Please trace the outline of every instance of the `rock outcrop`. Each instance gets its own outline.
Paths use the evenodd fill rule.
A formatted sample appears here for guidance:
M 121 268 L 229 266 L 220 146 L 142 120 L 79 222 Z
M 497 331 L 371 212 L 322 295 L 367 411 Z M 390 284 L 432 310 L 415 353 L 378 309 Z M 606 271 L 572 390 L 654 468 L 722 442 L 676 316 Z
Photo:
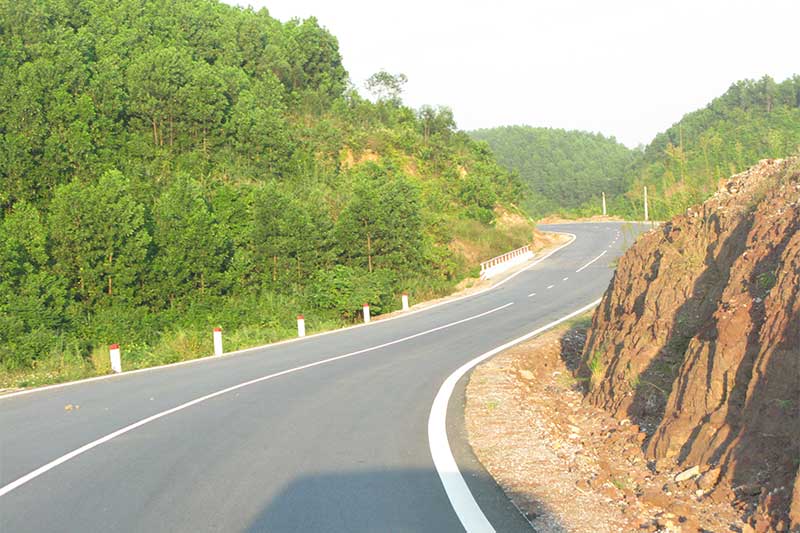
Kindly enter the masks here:
M 621 258 L 618 269 L 593 320 L 584 351 L 584 371 L 590 382 L 588 401 L 611 411 L 617 418 L 630 418 L 647 432 L 646 451 L 656 468 L 688 468 L 696 465 L 716 476 L 712 494 L 734 496 L 752 524 L 784 531 L 800 529 L 800 278 L 800 159 L 767 160 L 725 182 L 711 199 L 646 234 Z

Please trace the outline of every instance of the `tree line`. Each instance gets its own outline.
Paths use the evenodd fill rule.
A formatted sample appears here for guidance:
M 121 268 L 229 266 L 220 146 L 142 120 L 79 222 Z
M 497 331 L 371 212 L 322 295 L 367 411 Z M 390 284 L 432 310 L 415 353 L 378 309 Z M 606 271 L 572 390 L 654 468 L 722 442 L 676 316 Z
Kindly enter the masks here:
M 687 114 L 669 129 L 657 135 L 646 147 L 630 149 L 610 138 L 585 132 L 521 126 L 510 126 L 470 132 L 475 139 L 487 142 L 502 164 L 516 173 L 533 193 L 528 196 L 527 207 L 536 216 L 555 214 L 582 216 L 599 214 L 601 209 L 600 191 L 607 194 L 609 213 L 634 220 L 643 218 L 642 187 L 648 186 L 651 218 L 666 219 L 705 199 L 715 191 L 720 180 L 746 169 L 761 159 L 785 157 L 800 152 L 800 76 L 796 75 L 778 83 L 767 75 L 760 79 L 739 81 L 704 108 Z
M 758 80 L 744 80 L 736 82 L 722 95 L 702 109 L 689 113 L 666 131 L 657 135 L 644 151 L 644 155 L 636 170 L 630 191 L 620 200 L 620 207 L 632 215 L 641 216 L 641 203 L 636 200 L 645 184 L 653 194 L 651 212 L 654 217 L 664 219 L 684 211 L 690 206 L 703 201 L 717 189 L 719 182 L 731 175 L 745 170 L 762 159 L 786 157 L 800 152 L 800 74 L 778 83 L 767 75 Z
M 487 143 L 497 156 L 499 162 L 518 174 L 522 182 L 526 184 L 531 192 L 527 197 L 526 207 L 533 216 L 542 216 L 553 213 L 577 210 L 587 204 L 596 203 L 603 190 L 609 196 L 621 195 L 631 186 L 633 167 L 638 159 L 638 153 L 629 149 L 612 137 L 606 137 L 601 134 L 550 128 L 538 128 L 527 126 L 506 126 L 495 128 L 477 130 L 469 133 L 476 139 Z

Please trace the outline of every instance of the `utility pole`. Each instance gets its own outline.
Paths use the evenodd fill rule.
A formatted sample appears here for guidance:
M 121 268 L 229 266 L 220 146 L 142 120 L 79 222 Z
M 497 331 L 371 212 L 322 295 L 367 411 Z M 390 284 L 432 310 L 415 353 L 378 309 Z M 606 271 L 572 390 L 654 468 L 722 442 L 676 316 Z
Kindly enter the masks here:
M 605 194 L 606 193 L 602 192 L 602 212 L 603 216 L 607 216 L 606 201 Z
M 644 220 L 646 223 L 649 219 L 648 206 L 648 201 L 647 188 L 648 187 L 644 186 Z

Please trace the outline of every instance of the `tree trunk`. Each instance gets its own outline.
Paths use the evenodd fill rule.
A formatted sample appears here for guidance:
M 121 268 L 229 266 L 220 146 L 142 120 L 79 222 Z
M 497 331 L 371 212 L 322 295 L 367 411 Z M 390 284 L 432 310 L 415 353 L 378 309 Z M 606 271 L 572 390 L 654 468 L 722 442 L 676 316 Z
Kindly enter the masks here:
M 154 116 L 151 120 L 153 129 L 154 141 L 154 145 L 158 147 L 158 135 L 157 122 L 155 117 Z
M 368 261 L 368 269 L 370 273 L 373 271 L 372 258 L 371 234 L 368 231 L 367 235 L 367 239 Z
M 277 255 L 273 255 L 273 282 L 276 282 L 277 278 Z
M 112 277 L 110 274 L 108 277 L 108 295 L 111 296 L 113 295 L 112 281 Z M 111 268 L 113 261 L 113 253 L 112 251 L 109 255 L 108 259 L 109 269 Z

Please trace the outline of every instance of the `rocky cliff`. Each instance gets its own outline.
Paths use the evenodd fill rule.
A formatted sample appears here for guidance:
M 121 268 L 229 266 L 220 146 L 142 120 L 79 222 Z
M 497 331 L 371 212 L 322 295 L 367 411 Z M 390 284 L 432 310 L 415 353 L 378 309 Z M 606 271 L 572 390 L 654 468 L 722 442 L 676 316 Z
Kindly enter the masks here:
M 800 158 L 781 160 L 767 160 L 723 183 L 713 198 L 640 237 L 633 247 L 620 259 L 618 269 L 594 317 L 585 347 L 583 371 L 589 382 L 588 400 L 622 419 L 629 418 L 647 434 L 644 445 L 655 469 L 701 467 L 694 481 L 713 498 L 732 498 L 755 530 L 800 531 L 800 290 Z

